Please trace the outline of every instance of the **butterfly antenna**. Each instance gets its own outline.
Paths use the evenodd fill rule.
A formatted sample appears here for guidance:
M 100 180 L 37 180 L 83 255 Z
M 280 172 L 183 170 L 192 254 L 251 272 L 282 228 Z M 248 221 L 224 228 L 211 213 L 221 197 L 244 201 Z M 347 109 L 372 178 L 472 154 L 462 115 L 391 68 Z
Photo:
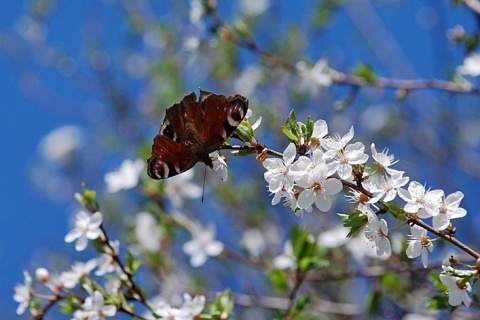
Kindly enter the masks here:
M 204 200 L 205 186 L 206 176 L 207 166 L 205 166 L 204 175 L 204 179 L 202 189 L 202 196 L 201 201 L 203 204 Z

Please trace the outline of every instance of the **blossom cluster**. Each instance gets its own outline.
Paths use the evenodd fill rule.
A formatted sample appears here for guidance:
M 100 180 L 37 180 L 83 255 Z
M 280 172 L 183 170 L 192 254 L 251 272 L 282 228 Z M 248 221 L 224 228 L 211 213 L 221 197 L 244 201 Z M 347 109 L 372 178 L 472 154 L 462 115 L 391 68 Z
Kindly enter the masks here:
M 329 211 L 332 205 L 332 196 L 340 192 L 343 187 L 341 181 L 332 175 L 336 173 L 340 179 L 346 179 L 352 176 L 353 165 L 364 164 L 369 158 L 364 152 L 364 145 L 359 142 L 349 143 L 353 138 L 354 132 L 352 127 L 348 133 L 342 137 L 338 136 L 328 136 L 328 126 L 324 120 L 317 120 L 313 127 L 313 132 L 309 142 L 310 148 L 308 155 L 302 155 L 297 160 L 297 150 L 294 143 L 290 143 L 283 153 L 283 159 L 266 159 L 262 164 L 268 171 L 263 175 L 268 184 L 269 191 L 274 194 L 272 205 L 278 204 L 283 196 L 288 205 L 297 213 L 303 210 L 311 213 L 313 203 L 320 211 Z
M 308 141 L 299 140 L 296 144 L 290 143 L 283 153 L 282 159 L 270 158 L 262 162 L 266 170 L 264 177 L 268 184 L 268 189 L 273 195 L 272 205 L 277 205 L 283 197 L 286 203 L 295 213 L 312 212 L 314 204 L 321 211 L 331 210 L 333 197 L 343 189 L 343 184 L 351 185 L 352 180 L 359 187 L 351 190 L 350 201 L 357 203 L 356 211 L 359 217 L 364 217 L 365 223 L 361 229 L 367 241 L 373 243 L 378 257 L 389 257 L 392 251 L 387 220 L 378 217 L 381 208 L 387 211 L 397 205 L 386 205 L 399 198 L 405 202 L 403 208 L 397 207 L 405 216 L 410 215 L 419 221 L 432 218 L 433 229 L 439 232 L 448 229 L 451 225 L 451 220 L 465 216 L 467 211 L 459 206 L 464 196 L 459 190 L 446 196 L 444 190 L 431 190 L 414 180 L 405 188 L 410 179 L 402 172 L 391 167 L 399 161 L 385 149 L 381 152 L 377 152 L 375 144 L 371 144 L 371 156 L 374 165 L 370 167 L 366 164 L 369 157 L 365 152 L 365 146 L 360 142 L 351 142 L 354 135 L 353 126 L 345 136 L 328 135 L 328 126 L 324 120 L 317 120 L 313 126 L 313 131 Z M 406 254 L 410 259 L 421 256 L 423 267 L 428 267 L 428 253 L 434 250 L 433 240 L 427 234 L 427 230 L 419 225 L 411 224 L 407 243 Z M 444 267 L 440 280 L 449 287 L 450 297 L 449 303 L 455 306 L 463 302 L 467 307 L 471 301 L 466 292 L 471 290 L 470 284 L 461 275 L 453 274 Z M 308 150 L 301 155 L 297 156 L 299 149 Z M 296 265 L 288 262 L 289 268 Z M 298 127 L 306 126 L 300 122 Z M 287 250 L 285 256 L 291 257 Z M 283 267 L 285 263 L 277 263 Z
M 99 320 L 115 316 L 120 309 L 129 310 L 129 306 L 119 303 L 118 297 L 121 293 L 122 288 L 131 284 L 125 269 L 118 261 L 120 242 L 116 240 L 109 240 L 101 227 L 103 220 L 103 214 L 98 211 L 91 213 L 81 209 L 76 215 L 74 227 L 65 237 L 66 243 L 76 241 L 75 248 L 78 252 L 86 249 L 89 240 L 101 239 L 103 243 L 102 254 L 97 258 L 91 259 L 86 262 L 76 262 L 71 266 L 70 270 L 55 274 L 44 268 L 37 268 L 35 272 L 36 280 L 50 291 L 50 296 L 35 291 L 32 278 L 28 271 L 24 271 L 24 284 L 16 284 L 15 289 L 14 300 L 19 303 L 16 313 L 23 314 L 28 307 L 32 315 L 40 315 L 42 310 L 36 298 L 47 297 L 51 301 L 62 299 L 63 293 L 78 287 L 82 288 L 89 294 L 81 301 L 75 299 L 71 302 L 74 309 L 72 320 Z M 205 231 L 197 225 L 195 229 L 194 239 L 184 244 L 184 251 L 192 256 L 192 265 L 199 266 L 205 262 L 207 255 L 215 256 L 221 253 L 223 246 L 221 242 L 214 240 L 215 233 L 212 227 Z M 173 307 L 163 300 L 158 303 L 149 303 L 151 309 L 156 315 L 163 318 L 181 320 L 192 319 L 199 315 L 205 306 L 205 296 L 192 297 L 184 293 L 184 304 L 179 307 Z M 93 275 L 107 278 L 103 286 L 91 279 L 91 272 L 96 269 Z M 146 216 L 151 222 L 151 217 L 147 212 L 143 212 L 139 215 L 142 229 L 144 225 Z M 155 318 L 150 312 L 145 318 Z

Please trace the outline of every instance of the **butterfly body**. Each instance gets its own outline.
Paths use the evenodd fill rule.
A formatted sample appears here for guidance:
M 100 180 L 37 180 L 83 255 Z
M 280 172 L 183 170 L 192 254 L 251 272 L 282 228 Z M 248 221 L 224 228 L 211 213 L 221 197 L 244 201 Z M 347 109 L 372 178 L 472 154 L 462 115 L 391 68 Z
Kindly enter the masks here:
M 248 109 L 248 100 L 242 96 L 238 95 L 228 97 L 201 90 L 199 100 L 193 92 L 183 98 L 181 102 L 175 104 L 166 110 L 166 115 L 159 132 L 154 139 L 151 157 L 147 160 L 148 164 L 147 173 L 152 179 L 164 179 L 186 171 L 191 168 L 198 162 L 203 162 L 212 168 L 212 161 L 209 156 L 210 153 L 220 148 L 228 137 L 234 132 L 245 116 Z

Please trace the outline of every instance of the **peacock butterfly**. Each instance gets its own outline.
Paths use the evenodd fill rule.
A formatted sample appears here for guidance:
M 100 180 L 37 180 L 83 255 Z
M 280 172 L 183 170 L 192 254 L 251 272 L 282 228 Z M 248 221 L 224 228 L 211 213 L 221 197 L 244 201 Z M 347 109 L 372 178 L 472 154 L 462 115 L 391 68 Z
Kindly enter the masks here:
M 154 139 L 151 156 L 148 160 L 147 173 L 153 179 L 163 179 L 171 177 L 188 170 L 200 161 L 212 168 L 212 161 L 208 154 L 218 149 L 235 130 L 244 118 L 248 109 L 248 101 L 245 97 L 238 95 L 227 97 L 206 91 L 200 90 L 200 96 L 198 101 L 194 92 L 184 97 L 181 102 L 175 104 L 166 110 L 165 118 L 159 132 Z

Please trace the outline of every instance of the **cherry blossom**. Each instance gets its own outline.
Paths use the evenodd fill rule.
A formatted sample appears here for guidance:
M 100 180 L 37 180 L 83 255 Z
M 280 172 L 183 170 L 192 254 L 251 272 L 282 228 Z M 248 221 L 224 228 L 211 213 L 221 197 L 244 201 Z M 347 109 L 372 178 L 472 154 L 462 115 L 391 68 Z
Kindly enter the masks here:
M 185 253 L 191 256 L 190 262 L 193 267 L 198 267 L 204 264 L 208 256 L 216 256 L 223 252 L 224 247 L 222 242 L 215 240 L 215 231 L 213 225 L 209 225 L 207 229 L 204 229 L 197 225 L 196 224 L 192 234 L 193 239 L 183 244 L 182 249 Z
M 297 267 L 297 262 L 295 257 L 293 254 L 293 249 L 292 244 L 290 240 L 287 240 L 284 245 L 284 252 L 280 255 L 274 258 L 273 263 L 274 267 L 278 269 L 296 269 Z
M 347 144 L 354 137 L 354 130 L 352 126 L 347 134 L 342 137 L 337 135 L 325 140 L 324 147 L 326 150 L 324 157 L 327 161 L 332 160 L 331 165 L 335 168 L 341 179 L 349 179 L 352 174 L 352 165 L 363 164 L 368 160 L 368 155 L 364 153 L 365 147 L 361 142 L 356 142 L 352 144 Z
M 101 212 L 96 212 L 92 214 L 82 210 L 77 213 L 74 227 L 65 237 L 65 242 L 69 243 L 77 240 L 74 248 L 78 251 L 83 251 L 87 246 L 89 238 L 91 240 L 97 239 L 102 233 L 100 226 L 103 220 L 103 216 Z
M 439 209 L 439 214 L 433 217 L 432 221 L 433 227 L 439 230 L 444 230 L 449 226 L 451 218 L 452 219 L 464 217 L 468 212 L 464 209 L 459 207 L 460 203 L 464 196 L 462 192 L 458 191 L 451 194 L 445 198 L 444 196 L 440 202 Z
M 468 307 L 470 306 L 471 300 L 467 292 L 471 291 L 471 286 L 469 282 L 462 283 L 462 278 L 455 276 L 448 275 L 444 274 L 440 274 L 439 278 L 443 284 L 445 284 L 448 288 L 449 304 L 453 306 L 459 306 L 462 302 Z
M 220 175 L 220 179 L 224 182 L 227 181 L 228 177 L 228 166 L 225 160 L 225 157 L 221 155 L 218 151 L 213 151 L 209 156 L 212 161 L 212 163 L 213 171 Z
M 465 58 L 462 66 L 457 67 L 457 72 L 464 75 L 467 75 L 475 77 L 480 75 L 480 54 L 476 53 L 474 53 Z
M 301 86 L 304 88 L 309 90 L 311 94 L 316 95 L 321 87 L 327 87 L 331 85 L 332 81 L 331 75 L 329 73 L 329 69 L 327 61 L 324 59 L 319 59 L 313 67 L 308 66 L 305 61 L 301 61 L 297 62 L 295 66 L 299 75 L 302 79 Z
M 372 143 L 371 146 L 372 157 L 374 160 L 375 164 L 378 168 L 381 171 L 386 172 L 391 175 L 398 174 L 399 172 L 404 173 L 390 168 L 391 165 L 395 164 L 399 161 L 398 160 L 394 161 L 394 155 L 388 155 L 388 148 L 386 148 L 380 153 L 378 153 L 375 147 L 375 143 Z
M 205 307 L 205 302 L 206 300 L 204 296 L 200 295 L 192 298 L 189 294 L 185 293 L 183 296 L 184 300 L 183 304 L 179 307 L 173 307 L 165 301 L 161 301 L 154 307 L 155 313 L 163 319 L 172 320 L 187 320 L 196 319 L 200 314 Z
M 82 309 L 75 311 L 73 315 L 75 320 L 83 320 L 87 319 L 96 320 L 102 320 L 108 317 L 112 317 L 116 315 L 117 310 L 116 306 L 112 305 L 105 305 L 103 295 L 98 291 L 94 291 L 90 296 L 86 297 L 84 302 L 82 305 Z
M 60 273 L 60 280 L 65 288 L 74 288 L 78 283 L 81 278 L 88 276 L 93 269 L 98 265 L 96 259 L 92 259 L 86 262 L 76 262 L 71 266 L 71 270 Z
M 340 192 L 343 187 L 342 183 L 336 178 L 328 178 L 328 169 L 326 164 L 321 163 L 314 168 L 312 172 L 304 175 L 297 182 L 298 185 L 304 189 L 300 194 L 298 198 L 298 206 L 301 208 L 308 208 L 314 203 L 318 209 L 325 212 L 331 209 L 332 204 L 332 200 L 331 196 Z
M 174 208 L 181 208 L 185 199 L 194 199 L 199 198 L 202 194 L 202 189 L 191 181 L 194 175 L 194 170 L 190 170 L 183 173 L 170 178 L 166 180 L 165 189 L 165 195 L 170 201 Z
M 283 153 L 283 159 L 271 158 L 267 159 L 263 162 L 263 166 L 268 170 L 264 175 L 265 180 L 269 183 L 269 192 L 276 193 L 282 190 L 282 189 L 289 190 L 293 187 L 294 177 L 294 171 L 290 170 L 293 163 L 295 159 L 296 153 L 296 148 L 294 144 L 290 143 Z
M 120 243 L 117 239 L 116 241 L 110 240 L 109 242 L 110 246 L 104 246 L 106 252 L 99 257 L 96 262 L 98 267 L 99 268 L 95 271 L 95 275 L 102 276 L 108 273 L 111 273 L 115 271 L 123 276 L 123 273 L 116 262 L 113 256 L 118 256 L 119 252 Z
M 388 229 L 387 222 L 383 219 L 380 220 L 375 213 L 368 209 L 364 209 L 367 214 L 368 222 L 365 228 L 365 237 L 370 241 L 375 242 L 376 252 L 378 256 L 391 254 L 391 246 L 390 241 L 388 238 Z
M 312 135 L 310 139 L 309 144 L 313 150 L 319 148 L 324 145 L 323 144 L 326 138 L 325 137 L 328 133 L 328 126 L 325 120 L 321 119 L 317 120 L 314 124 Z
M 24 271 L 24 284 L 17 284 L 14 289 L 15 293 L 13 297 L 14 300 L 20 304 L 18 306 L 15 312 L 19 315 L 23 314 L 28 306 L 32 297 L 32 278 L 28 272 L 29 271 Z
M 140 212 L 136 215 L 135 222 L 135 234 L 139 244 L 141 247 L 149 251 L 154 252 L 158 251 L 160 248 L 161 239 L 162 235 L 161 231 L 156 220 L 151 213 L 147 212 Z
M 129 189 L 133 188 L 137 185 L 139 181 L 139 177 L 144 168 L 144 161 L 140 159 L 133 161 L 128 159 L 123 161 L 120 167 L 117 171 L 110 172 L 105 175 L 104 178 L 108 192 L 113 193 L 117 192 L 123 189 Z
M 408 241 L 408 246 L 406 250 L 406 253 L 409 258 L 415 258 L 421 255 L 422 262 L 425 269 L 428 265 L 428 254 L 427 250 L 432 252 L 434 248 L 433 244 L 429 237 L 426 235 L 427 231 L 423 228 L 414 224 L 411 228 L 411 234 Z
M 404 210 L 408 213 L 417 213 L 420 218 L 426 218 L 438 215 L 438 205 L 439 201 L 443 195 L 443 190 L 432 190 L 426 191 L 425 187 L 416 181 L 413 181 L 409 184 L 408 191 L 402 188 L 398 189 L 398 193 L 401 198 L 407 202 L 404 207 Z
M 397 195 L 399 189 L 408 183 L 410 177 L 403 177 L 403 172 L 399 171 L 395 171 L 392 175 L 382 175 L 379 180 L 380 181 L 371 182 L 366 185 L 366 189 L 371 192 L 375 196 L 368 202 L 373 203 L 377 203 L 383 196 L 383 201 L 389 202 L 395 199 Z

